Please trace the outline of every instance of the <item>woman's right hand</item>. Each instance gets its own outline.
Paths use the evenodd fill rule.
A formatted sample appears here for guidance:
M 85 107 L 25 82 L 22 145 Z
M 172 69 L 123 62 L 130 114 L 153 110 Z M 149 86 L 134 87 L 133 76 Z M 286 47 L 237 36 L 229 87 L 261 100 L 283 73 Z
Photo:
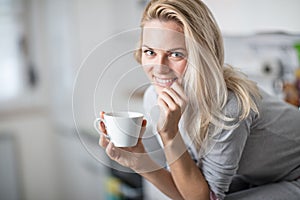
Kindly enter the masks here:
M 173 140 L 178 133 L 178 125 L 181 118 L 182 114 L 184 111 L 188 101 L 183 89 L 181 85 L 178 81 L 175 81 L 170 88 L 164 88 L 162 91 L 158 96 L 158 104 L 160 107 L 160 114 L 159 121 L 157 125 L 157 129 L 164 143 L 167 143 Z
M 146 152 L 144 146 L 142 142 L 142 137 L 140 137 L 144 134 L 146 127 L 147 121 L 143 120 L 141 132 L 136 146 L 132 147 L 115 147 L 113 143 L 106 137 L 104 136 L 107 134 L 105 126 L 105 125 L 101 120 L 99 128 L 99 130 L 105 134 L 100 134 L 99 145 L 105 149 L 106 150 L 106 154 L 113 160 L 126 167 L 128 167 L 135 171 L 140 171 L 146 169 L 146 166 L 143 166 L 144 162 L 141 161 L 144 159 L 149 157 L 145 156 Z M 103 119 L 104 112 L 100 112 L 100 118 Z

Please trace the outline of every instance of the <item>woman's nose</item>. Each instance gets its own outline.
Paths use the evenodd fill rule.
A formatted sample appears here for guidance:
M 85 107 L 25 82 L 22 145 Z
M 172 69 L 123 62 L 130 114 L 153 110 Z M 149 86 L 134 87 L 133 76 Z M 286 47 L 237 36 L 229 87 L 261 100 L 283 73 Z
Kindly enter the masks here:
M 168 65 L 168 61 L 166 57 L 167 56 L 162 55 L 158 55 L 156 60 L 155 67 L 157 71 L 157 72 L 162 73 L 166 73 L 170 71 L 170 69 Z

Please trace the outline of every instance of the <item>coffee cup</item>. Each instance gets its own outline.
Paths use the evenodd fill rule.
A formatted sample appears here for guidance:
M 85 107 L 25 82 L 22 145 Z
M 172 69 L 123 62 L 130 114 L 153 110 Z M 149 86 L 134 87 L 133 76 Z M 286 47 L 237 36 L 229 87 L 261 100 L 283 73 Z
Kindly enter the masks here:
M 107 135 L 104 136 L 111 140 L 116 147 L 131 147 L 136 145 L 141 131 L 143 119 L 143 114 L 136 112 L 129 112 L 123 111 L 125 112 L 114 112 L 104 113 L 104 117 L 103 119 L 99 118 L 96 118 L 94 122 L 94 126 L 97 131 L 101 134 L 104 134 L 99 130 L 98 126 L 101 121 L 105 124 Z

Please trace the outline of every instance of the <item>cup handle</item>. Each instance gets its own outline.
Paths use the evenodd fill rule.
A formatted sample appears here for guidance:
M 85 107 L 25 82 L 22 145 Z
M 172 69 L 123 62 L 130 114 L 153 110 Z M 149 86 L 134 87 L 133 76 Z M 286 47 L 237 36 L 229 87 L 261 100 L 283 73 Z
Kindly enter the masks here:
M 94 121 L 94 127 L 97 132 L 102 135 L 107 139 L 110 140 L 110 137 L 106 134 L 105 134 L 99 130 L 98 125 L 101 121 L 105 123 L 105 121 L 104 120 L 100 118 L 96 118 Z

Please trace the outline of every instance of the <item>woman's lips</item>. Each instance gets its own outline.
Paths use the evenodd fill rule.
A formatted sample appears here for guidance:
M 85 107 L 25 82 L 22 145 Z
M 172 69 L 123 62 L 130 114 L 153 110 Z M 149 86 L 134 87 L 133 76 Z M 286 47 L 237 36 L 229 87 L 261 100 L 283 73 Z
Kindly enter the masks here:
M 174 78 L 159 78 L 155 76 L 153 78 L 156 85 L 160 86 L 161 87 L 170 87 L 177 78 L 176 77 Z

